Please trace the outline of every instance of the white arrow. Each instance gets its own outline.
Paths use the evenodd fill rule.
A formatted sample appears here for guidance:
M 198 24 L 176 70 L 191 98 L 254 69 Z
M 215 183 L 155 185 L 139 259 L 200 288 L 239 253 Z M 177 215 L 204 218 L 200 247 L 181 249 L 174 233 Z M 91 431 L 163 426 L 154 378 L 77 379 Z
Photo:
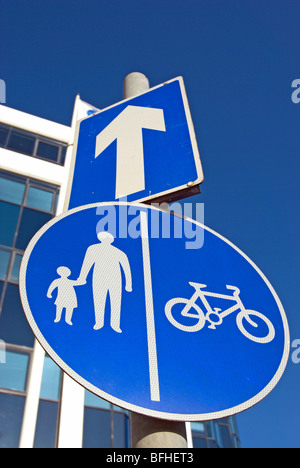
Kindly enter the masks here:
M 164 118 L 163 109 L 133 106 L 128 105 L 97 137 L 96 142 L 95 159 L 117 138 L 117 158 L 116 181 L 116 189 L 115 198 L 118 199 L 145 189 L 144 155 L 142 129 L 144 128 L 161 131 L 166 131 Z

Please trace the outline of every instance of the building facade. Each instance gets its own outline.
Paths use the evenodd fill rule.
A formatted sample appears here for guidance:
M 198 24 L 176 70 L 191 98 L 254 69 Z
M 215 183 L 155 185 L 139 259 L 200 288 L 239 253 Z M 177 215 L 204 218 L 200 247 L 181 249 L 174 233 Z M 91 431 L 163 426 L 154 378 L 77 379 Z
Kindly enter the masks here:
M 24 251 L 31 238 L 51 218 L 62 211 L 71 157 L 76 120 L 93 109 L 77 97 L 75 102 L 72 125 L 68 127 L 0 105 L 0 448 L 44 448 L 67 447 L 100 448 L 130 448 L 130 413 L 93 395 L 68 378 L 44 352 L 35 340 L 23 313 L 18 286 L 19 269 Z M 226 418 L 218 421 L 187 425 L 195 448 L 240 447 L 235 418 Z

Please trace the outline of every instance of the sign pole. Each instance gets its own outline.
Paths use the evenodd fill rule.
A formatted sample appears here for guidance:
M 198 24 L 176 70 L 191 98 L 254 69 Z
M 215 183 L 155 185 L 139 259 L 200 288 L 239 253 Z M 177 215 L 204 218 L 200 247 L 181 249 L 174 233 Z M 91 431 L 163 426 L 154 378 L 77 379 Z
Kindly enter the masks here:
M 188 448 L 187 439 L 187 433 L 186 426 L 184 422 L 171 421 L 155 418 L 132 412 L 131 415 L 131 442 L 133 448 L 179 448 L 183 449 Z
M 132 412 L 131 415 L 131 428 L 132 448 L 188 448 L 186 423 L 182 422 L 163 420 Z M 149 82 L 146 76 L 141 73 L 133 72 L 126 76 L 123 83 L 123 98 L 126 99 L 133 97 L 145 92 L 149 89 Z

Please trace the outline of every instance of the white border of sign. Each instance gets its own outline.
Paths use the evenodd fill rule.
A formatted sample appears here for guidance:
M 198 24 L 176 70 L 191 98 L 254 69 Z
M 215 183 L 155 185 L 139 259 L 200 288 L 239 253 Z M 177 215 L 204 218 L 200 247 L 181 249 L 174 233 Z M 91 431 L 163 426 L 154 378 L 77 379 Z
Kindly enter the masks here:
M 217 419 L 227 417 L 241 412 L 255 405 L 267 396 L 274 388 L 282 377 L 288 361 L 290 348 L 290 336 L 287 318 L 281 302 L 274 289 L 268 280 L 252 260 L 247 257 L 243 252 L 228 240 L 211 229 L 192 219 L 185 218 L 215 235 L 234 249 L 248 261 L 261 277 L 266 284 L 273 296 L 281 313 L 284 329 L 285 343 L 284 350 L 281 362 L 276 373 L 272 379 L 264 389 L 254 397 L 239 405 L 222 411 L 202 414 L 183 414 L 160 412 L 137 406 L 112 396 L 92 385 L 75 372 L 58 356 L 45 339 L 38 327 L 31 312 L 27 297 L 26 288 L 26 274 L 28 262 L 31 254 L 36 244 L 41 237 L 50 227 L 64 218 L 76 212 L 100 206 L 117 205 L 128 205 L 160 211 L 158 208 L 135 202 L 131 203 L 123 202 L 102 202 L 83 206 L 75 208 L 52 219 L 37 232 L 30 242 L 24 254 L 20 272 L 19 284 L 22 303 L 26 317 L 31 328 L 37 339 L 48 354 L 56 363 L 59 367 L 78 383 L 94 394 L 116 405 L 124 408 L 130 411 L 162 419 L 177 421 L 203 421 Z
M 202 183 L 204 180 L 204 176 L 198 147 L 193 123 L 190 110 L 184 83 L 183 77 L 180 76 L 161 84 L 150 89 L 145 92 L 133 97 L 126 99 L 104 109 L 80 120 L 76 124 L 71 166 L 70 171 L 69 181 L 67 189 L 67 195 L 66 200 L 68 200 L 68 205 L 71 194 L 76 161 L 77 149 L 79 135 L 81 122 L 86 120 L 91 119 L 95 116 L 112 108 L 131 101 L 136 98 L 149 93 L 161 87 L 169 84 L 175 81 L 179 82 L 182 97 L 190 135 L 193 152 L 197 175 L 197 179 L 194 181 L 187 181 L 187 183 L 181 186 L 175 187 L 169 190 L 157 193 L 150 196 L 135 200 L 139 202 L 154 200 L 163 197 L 167 197 L 176 192 L 183 190 L 187 190 Z M 64 211 L 68 210 L 68 206 L 65 206 Z

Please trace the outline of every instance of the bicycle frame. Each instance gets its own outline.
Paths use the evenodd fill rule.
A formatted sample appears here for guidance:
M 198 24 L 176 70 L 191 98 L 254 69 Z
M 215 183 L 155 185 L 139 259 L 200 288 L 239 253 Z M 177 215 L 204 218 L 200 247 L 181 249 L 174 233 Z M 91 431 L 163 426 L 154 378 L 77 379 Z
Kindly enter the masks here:
M 195 288 L 195 292 L 182 312 L 182 316 L 192 316 L 197 317 L 197 315 L 187 312 L 196 301 L 200 298 L 207 312 L 205 316 L 206 320 L 212 324 L 208 327 L 214 329 L 215 329 L 216 325 L 220 325 L 225 317 L 238 310 L 245 312 L 245 307 L 242 302 L 239 295 L 240 291 L 237 287 L 228 285 L 225 287 L 234 291 L 232 295 L 221 294 L 204 291 L 201 289 L 208 286 L 203 284 L 193 283 L 188 283 Z M 212 309 L 206 297 L 214 297 L 227 300 L 232 300 L 236 302 L 236 304 L 220 313 L 221 309 L 217 308 Z M 219 321 L 213 321 L 209 318 L 211 314 L 218 315 Z
M 246 309 L 240 297 L 240 290 L 236 286 L 226 285 L 227 289 L 232 290 L 233 295 L 215 293 L 202 290 L 207 287 L 205 284 L 193 283 L 188 283 L 196 290 L 190 299 L 180 298 L 174 298 L 169 300 L 165 307 L 165 312 L 168 319 L 176 328 L 186 332 L 196 332 L 204 328 L 206 321 L 210 324 L 208 328 L 215 330 L 217 326 L 222 324 L 224 318 L 234 312 L 239 310 L 236 319 L 236 323 L 239 330 L 244 336 L 254 342 L 264 344 L 269 343 L 274 339 L 276 332 L 272 322 L 263 314 L 255 310 Z M 265 336 L 257 336 L 253 334 L 243 325 L 244 318 L 248 324 L 257 329 L 259 325 L 251 319 L 251 315 L 263 321 L 268 328 L 268 334 Z M 181 316 L 197 318 L 197 322 L 190 325 L 181 323 L 172 314 L 172 309 L 175 304 L 186 304 L 181 312 Z M 235 301 L 235 304 L 223 311 L 219 308 L 212 308 L 209 303 L 206 297 L 214 297 L 220 299 Z M 196 302 L 200 298 L 206 310 L 205 314 Z M 194 314 L 189 311 L 194 309 Z

